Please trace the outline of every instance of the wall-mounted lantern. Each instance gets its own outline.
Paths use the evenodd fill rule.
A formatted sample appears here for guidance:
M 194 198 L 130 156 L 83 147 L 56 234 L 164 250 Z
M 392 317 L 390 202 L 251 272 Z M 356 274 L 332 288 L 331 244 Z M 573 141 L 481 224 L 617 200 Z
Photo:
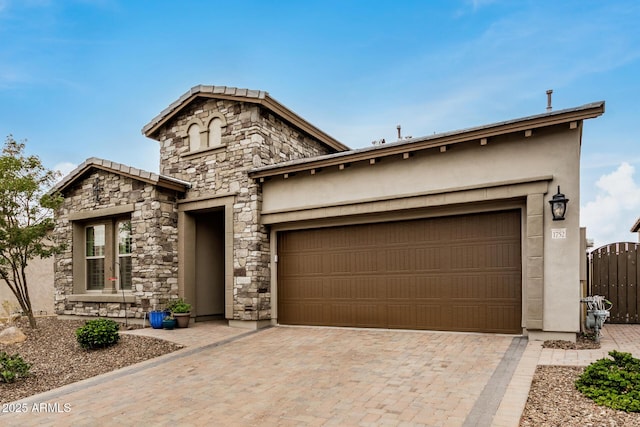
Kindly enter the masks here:
M 558 191 L 549 202 L 551 206 L 551 210 L 553 217 L 553 221 L 561 220 L 565 219 L 566 208 L 569 201 L 565 196 L 565 195 L 560 192 L 560 186 L 558 186 Z

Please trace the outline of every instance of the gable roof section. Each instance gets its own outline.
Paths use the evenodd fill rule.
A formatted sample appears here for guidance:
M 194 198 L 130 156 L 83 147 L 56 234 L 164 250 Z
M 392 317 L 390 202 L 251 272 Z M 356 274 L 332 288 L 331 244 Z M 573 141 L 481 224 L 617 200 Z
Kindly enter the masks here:
M 640 232 L 640 217 L 639 217 L 634 224 L 631 229 L 631 232 Z
M 192 88 L 170 105 L 143 127 L 142 132 L 145 136 L 155 139 L 158 130 L 173 117 L 197 98 L 204 98 L 221 99 L 246 102 L 260 105 L 290 124 L 316 138 L 337 152 L 349 150 L 349 148 L 307 121 L 277 101 L 264 91 L 244 89 L 222 86 L 199 85 Z
M 144 182 L 163 188 L 180 192 L 184 192 L 191 186 L 188 182 L 150 172 L 107 160 L 92 157 L 86 160 L 54 186 L 48 193 L 51 194 L 58 192 L 62 193 L 71 186 L 89 171 L 93 169 L 98 169 Z
M 249 173 L 250 177 L 258 179 L 333 166 L 338 166 L 360 161 L 374 161 L 381 158 L 397 155 L 409 155 L 413 152 L 435 148 L 445 149 L 449 146 L 460 143 L 478 141 L 478 146 L 486 144 L 491 137 L 519 132 L 527 133 L 539 128 L 568 123 L 572 126 L 575 121 L 576 128 L 578 121 L 597 117 L 603 114 L 605 109 L 605 101 L 599 101 L 578 107 L 551 112 L 460 130 L 388 143 L 381 145 L 310 158 L 299 159 L 253 169 Z

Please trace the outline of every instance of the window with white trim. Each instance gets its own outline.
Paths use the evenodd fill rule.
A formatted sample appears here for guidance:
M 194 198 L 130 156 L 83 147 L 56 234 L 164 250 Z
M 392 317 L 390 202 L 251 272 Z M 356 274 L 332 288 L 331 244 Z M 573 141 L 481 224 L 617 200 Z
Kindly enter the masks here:
M 116 229 L 117 229 L 118 252 L 117 261 L 118 267 L 116 270 L 118 273 L 117 280 L 118 278 L 119 289 L 132 290 L 132 261 L 131 257 L 132 251 L 132 245 L 131 220 L 125 220 L 123 221 L 118 221 Z
M 85 266 L 86 274 L 86 284 L 87 290 L 100 290 L 104 288 L 105 269 L 105 257 L 106 235 L 104 224 L 86 226 L 86 249 L 85 256 L 86 262 Z
M 84 274 L 85 282 L 84 289 L 88 291 L 102 291 L 107 293 L 122 290 L 128 291 L 132 290 L 132 227 L 130 218 L 117 217 L 119 218 L 106 218 L 102 220 L 85 223 L 84 228 L 84 245 L 85 249 Z

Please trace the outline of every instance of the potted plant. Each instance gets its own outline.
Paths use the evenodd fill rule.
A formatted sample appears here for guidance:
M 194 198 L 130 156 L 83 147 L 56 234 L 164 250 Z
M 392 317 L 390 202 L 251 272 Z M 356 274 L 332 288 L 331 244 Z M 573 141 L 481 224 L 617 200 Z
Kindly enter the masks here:
M 168 308 L 177 321 L 177 326 L 181 328 L 185 328 L 189 326 L 190 316 L 191 304 L 187 303 L 181 298 L 175 300 L 170 303 Z
M 162 327 L 165 329 L 171 330 L 175 328 L 176 324 L 176 318 L 170 314 L 166 316 L 165 316 L 163 320 L 162 321 Z

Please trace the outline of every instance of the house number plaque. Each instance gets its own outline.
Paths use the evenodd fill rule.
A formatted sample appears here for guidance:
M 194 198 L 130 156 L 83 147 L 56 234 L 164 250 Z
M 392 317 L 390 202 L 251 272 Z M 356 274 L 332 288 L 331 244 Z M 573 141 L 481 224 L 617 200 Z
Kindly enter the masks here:
M 566 228 L 562 228 L 560 229 L 552 229 L 551 232 L 551 238 L 554 239 L 566 239 Z

